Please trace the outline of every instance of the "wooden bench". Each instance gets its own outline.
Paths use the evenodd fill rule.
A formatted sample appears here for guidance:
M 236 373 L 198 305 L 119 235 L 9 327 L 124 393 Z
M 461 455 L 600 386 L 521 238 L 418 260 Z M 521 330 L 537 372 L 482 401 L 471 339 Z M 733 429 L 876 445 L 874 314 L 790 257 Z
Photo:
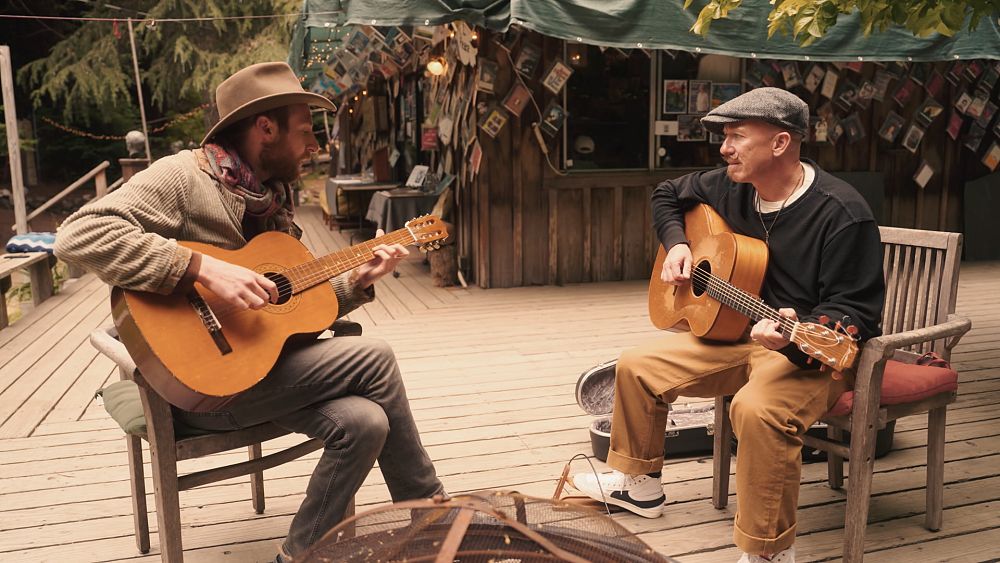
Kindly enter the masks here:
M 49 252 L 29 252 L 27 253 L 11 253 L 0 255 L 0 280 L 8 278 L 18 269 L 27 268 L 30 276 L 30 284 L 33 304 L 37 306 L 53 294 L 53 280 L 51 268 L 49 264 Z M 9 320 L 6 305 L 6 299 L 0 299 L 0 329 L 8 326 Z

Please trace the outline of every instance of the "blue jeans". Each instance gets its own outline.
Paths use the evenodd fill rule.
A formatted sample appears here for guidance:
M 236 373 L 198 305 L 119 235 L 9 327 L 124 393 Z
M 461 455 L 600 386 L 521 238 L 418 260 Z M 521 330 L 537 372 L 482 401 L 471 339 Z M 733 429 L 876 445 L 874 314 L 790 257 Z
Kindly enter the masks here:
M 204 413 L 178 412 L 177 417 L 187 425 L 210 430 L 229 430 L 271 421 L 283 428 L 323 440 L 325 448 L 306 489 L 306 496 L 293 519 L 284 546 L 286 552 L 294 557 L 342 520 L 348 505 L 377 459 L 393 502 L 426 497 L 445 492 L 428 455 L 421 444 L 394 354 L 386 342 L 366 337 L 338 337 L 288 345 L 269 375 L 243 394 L 225 411 Z

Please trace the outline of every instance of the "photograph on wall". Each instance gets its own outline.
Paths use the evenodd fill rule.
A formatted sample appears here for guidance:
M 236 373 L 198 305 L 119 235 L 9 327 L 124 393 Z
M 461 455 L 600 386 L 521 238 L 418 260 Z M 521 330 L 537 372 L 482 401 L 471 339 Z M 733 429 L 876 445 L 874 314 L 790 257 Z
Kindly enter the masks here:
M 961 77 L 968 62 L 964 60 L 955 60 L 949 67 L 946 73 L 946 80 L 953 85 L 957 86 L 961 82 Z
M 1000 143 L 993 141 L 983 157 L 982 162 L 990 171 L 994 171 L 1000 163 Z
M 891 110 L 887 115 L 882 125 L 879 130 L 879 137 L 893 144 L 900 134 L 904 127 L 906 122 L 902 116 Z
M 978 151 L 986 133 L 985 129 L 976 123 L 973 123 L 965 135 L 963 145 L 967 148 L 974 152 Z
M 488 135 L 494 139 L 500 132 L 506 123 L 508 118 L 505 112 L 500 108 L 495 106 L 491 106 L 483 117 L 480 123 L 480 128 Z
M 927 80 L 928 74 L 927 65 L 920 63 L 915 63 L 911 66 L 909 78 L 919 85 L 924 85 Z
M 962 114 L 956 110 L 952 110 L 949 119 L 947 129 L 947 133 L 952 140 L 957 140 L 960 134 L 961 129 L 964 123 L 964 120 Z
M 521 46 L 514 64 L 515 70 L 526 77 L 532 77 L 536 70 L 541 57 L 541 53 L 540 48 L 533 44 L 525 41 Z
M 981 74 L 984 69 L 983 63 L 981 61 L 974 59 L 968 61 L 968 63 L 965 67 L 963 75 L 970 80 L 974 80 Z
M 976 121 L 977 124 L 984 128 L 988 128 L 990 123 L 997 111 L 998 107 L 994 102 L 988 101 Z
M 829 99 L 833 99 L 836 94 L 837 83 L 839 78 L 838 73 L 831 69 L 826 72 L 821 88 L 821 95 Z
M 827 139 L 830 144 L 836 145 L 837 143 L 844 133 L 844 129 L 840 120 L 835 115 L 831 115 L 826 118 L 827 126 Z
M 854 143 L 864 139 L 866 135 L 865 130 L 858 113 L 853 113 L 841 121 L 841 123 L 848 143 Z
M 988 94 L 981 91 L 977 91 L 966 111 L 966 114 L 978 120 L 982 114 L 986 107 L 986 105 L 989 100 Z
M 724 103 L 733 99 L 742 93 L 742 86 L 738 83 L 725 83 L 713 82 L 711 89 L 711 108 L 713 109 Z
M 707 113 L 711 108 L 711 87 L 712 83 L 710 81 L 692 80 L 689 83 L 689 90 L 688 113 Z
M 511 88 L 502 103 L 503 107 L 509 111 L 513 115 L 519 117 L 530 100 L 530 92 L 522 82 L 516 82 Z
M 797 63 L 794 61 L 786 61 L 781 64 L 782 75 L 784 80 L 785 88 L 790 89 L 801 85 L 802 83 Z
M 967 113 L 969 107 L 972 102 L 972 98 L 967 92 L 963 92 L 955 102 L 955 107 L 959 112 L 963 113 Z
M 573 72 L 573 69 L 560 61 L 556 60 L 551 65 L 545 75 L 543 81 L 543 86 L 554 94 L 559 94 L 565 84 Z
M 843 64 L 845 68 L 859 74 L 862 72 L 864 63 L 861 61 L 851 61 Z
M 917 150 L 926 131 L 917 124 L 912 124 L 907 131 L 903 139 L 902 146 L 914 154 Z
M 809 67 L 804 79 L 804 88 L 811 93 L 813 93 L 820 87 L 826 71 L 822 64 L 814 64 Z
M 810 116 L 810 135 L 809 142 L 824 143 L 828 141 L 828 137 L 827 133 L 828 129 L 827 121 L 823 117 L 817 116 Z
M 925 127 L 929 126 L 943 111 L 943 106 L 932 97 L 927 97 L 914 116 L 919 123 Z
M 978 89 L 988 92 L 992 91 L 997 82 L 1000 77 L 1000 71 L 995 67 L 990 67 L 985 72 L 977 85 Z
M 477 90 L 494 94 L 497 74 L 499 70 L 499 66 L 496 62 L 483 58 L 479 58 L 478 63 Z
M 709 132 L 708 137 L 708 143 L 715 145 L 720 145 L 724 143 L 725 139 L 725 135 L 720 133 L 715 133 Z
M 687 112 L 687 80 L 663 80 L 663 104 L 662 113 L 667 114 L 681 114 Z
M 922 189 L 926 187 L 926 186 L 933 177 L 935 173 L 935 171 L 926 160 L 922 160 L 913 177 L 914 182 Z
M 847 80 L 842 83 L 836 96 L 835 105 L 845 111 L 850 110 L 855 103 L 858 91 L 858 87 L 853 81 Z
M 706 131 L 701 122 L 701 115 L 680 115 L 678 118 L 678 125 L 677 140 L 680 142 L 697 142 L 706 140 Z
M 906 105 L 916 91 L 917 85 L 912 80 L 907 78 L 908 79 L 903 79 L 894 92 L 892 97 L 895 102 L 902 107 Z
M 874 88 L 873 99 L 879 102 L 883 102 L 890 83 L 895 78 L 892 74 L 884 70 L 880 69 L 876 71 L 874 78 Z
M 865 79 L 859 87 L 855 100 L 856 104 L 863 109 L 867 109 L 870 105 L 875 93 L 875 85 L 870 81 Z
M 565 110 L 553 99 L 546 107 L 538 127 L 545 133 L 551 136 L 555 137 L 562 128 L 565 121 Z
M 944 76 L 935 69 L 925 83 L 924 87 L 929 95 L 935 98 L 940 98 L 941 93 L 942 93 L 947 82 Z

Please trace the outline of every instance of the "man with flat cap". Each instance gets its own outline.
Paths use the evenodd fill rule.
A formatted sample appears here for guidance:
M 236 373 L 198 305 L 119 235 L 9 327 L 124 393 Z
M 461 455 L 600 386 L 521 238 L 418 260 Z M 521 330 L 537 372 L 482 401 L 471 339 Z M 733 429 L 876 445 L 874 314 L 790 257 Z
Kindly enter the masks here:
M 177 245 L 178 240 L 206 243 L 231 250 L 244 246 L 252 237 L 266 231 L 280 231 L 299 237 L 302 231 L 295 225 L 289 183 L 297 180 L 300 162 L 319 149 L 313 130 L 310 105 L 335 110 L 334 105 L 322 96 L 304 91 L 290 67 L 284 63 L 259 63 L 238 71 L 220 84 L 215 97 L 221 119 L 207 133 L 200 148 L 161 158 L 112 193 L 83 207 L 61 224 L 54 249 L 58 257 L 92 271 L 108 284 L 132 290 L 170 294 L 189 291 L 196 281 L 237 309 L 261 309 L 278 298 L 276 285 L 263 275 Z M 339 522 L 377 458 L 394 502 L 444 493 L 429 456 L 421 444 L 394 355 L 386 343 L 368 337 L 325 338 L 286 347 L 271 371 L 261 382 L 239 396 L 221 412 L 198 413 L 176 410 L 176 418 L 189 426 L 209 430 L 230 430 L 271 421 L 286 429 L 322 439 L 326 445 L 276 560 L 289 561 Z M 374 283 L 409 253 L 402 245 L 374 246 L 373 259 L 332 280 L 341 316 L 374 299 Z
M 664 282 L 677 286 L 691 282 L 692 254 L 685 233 L 684 213 L 698 203 L 707 204 L 720 214 L 735 233 L 763 240 L 770 251 L 761 298 L 787 318 L 817 322 L 822 315 L 858 327 L 860 341 L 879 335 L 884 289 L 879 228 L 868 206 L 855 189 L 800 156 L 800 146 L 808 130 L 808 107 L 799 97 L 779 88 L 760 88 L 746 93 L 709 112 L 701 121 L 711 131 L 725 136 L 720 152 L 728 166 L 665 181 L 654 190 L 651 201 L 656 233 L 667 252 L 660 275 Z M 576 487 L 597 500 L 604 500 L 646 517 L 660 517 L 665 499 L 662 484 L 664 433 L 670 403 L 679 396 L 704 397 L 735 395 L 729 412 L 740 447 L 735 479 L 738 508 L 734 528 L 734 542 L 744 553 L 739 562 L 793 562 L 803 432 L 834 404 L 850 383 L 820 370 L 780 330 L 777 322 L 765 318 L 753 325 L 747 338 L 731 343 L 706 341 L 686 332 L 670 333 L 623 353 L 617 365 L 611 444 L 607 462 L 614 472 L 602 475 L 580 474 L 573 477 Z

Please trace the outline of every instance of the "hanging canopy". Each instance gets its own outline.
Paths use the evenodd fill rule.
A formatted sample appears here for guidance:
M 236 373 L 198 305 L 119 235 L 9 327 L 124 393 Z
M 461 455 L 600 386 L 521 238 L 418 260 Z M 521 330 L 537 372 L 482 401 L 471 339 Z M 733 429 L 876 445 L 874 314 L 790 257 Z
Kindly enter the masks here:
M 862 33 L 859 14 L 842 15 L 824 37 L 807 47 L 800 47 L 794 39 L 779 34 L 767 39 L 767 16 L 773 6 L 768 2 L 747 2 L 724 18 L 713 23 L 707 36 L 699 36 L 689 31 L 704 1 L 698 1 L 689 9 L 683 9 L 684 0 L 305 0 L 305 11 L 309 14 L 297 25 L 291 58 L 309 59 L 344 23 L 383 26 L 406 25 L 436 25 L 458 20 L 497 31 L 505 31 L 512 23 L 552 37 L 592 44 L 625 48 L 667 49 L 719 54 L 740 57 L 830 61 L 867 60 L 934 61 L 957 59 L 1000 58 L 1000 24 L 995 18 L 982 18 L 975 32 L 961 31 L 951 38 L 936 34 L 926 38 L 917 38 L 904 28 L 896 27 L 867 36 Z M 324 12 L 340 12 L 336 14 L 313 15 Z

